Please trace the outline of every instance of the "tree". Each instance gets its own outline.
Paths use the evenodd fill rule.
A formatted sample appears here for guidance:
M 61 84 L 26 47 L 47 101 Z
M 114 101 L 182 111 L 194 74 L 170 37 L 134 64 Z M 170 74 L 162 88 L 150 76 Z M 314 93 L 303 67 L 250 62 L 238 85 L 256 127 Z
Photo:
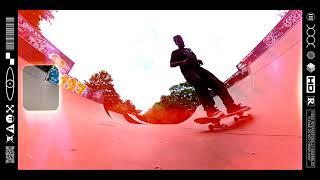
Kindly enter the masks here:
M 199 102 L 195 92 L 195 90 L 191 85 L 186 82 L 175 85 L 169 88 L 170 92 L 170 95 L 166 98 L 163 99 L 168 99 L 169 97 L 169 106 L 171 106 L 179 108 L 189 109 L 193 109 L 199 105 Z
M 96 90 L 104 90 L 104 106 L 106 110 L 109 110 L 121 113 L 126 113 L 137 114 L 141 112 L 141 111 L 136 109 L 136 108 L 130 100 L 122 101 L 122 100 L 120 96 L 116 91 L 113 84 L 113 80 L 111 76 L 107 71 L 103 70 L 102 70 L 97 73 L 93 74 L 89 80 L 89 82 L 85 80 L 85 85 L 86 85 L 90 88 Z
M 49 10 L 19 10 L 19 14 L 20 14 L 36 29 L 40 31 L 39 24 L 41 20 L 45 20 L 51 23 L 51 22 L 54 18 L 53 12 L 55 11 Z
M 136 109 L 135 104 L 134 106 L 130 100 L 125 100 L 124 102 L 120 102 L 111 107 L 110 110 L 121 113 L 123 113 L 138 114 L 142 111 Z
M 102 70 L 97 73 L 93 74 L 89 80 L 89 82 L 87 81 L 86 80 L 84 84 L 86 85 L 90 88 L 96 90 L 104 90 L 104 104 L 108 109 L 115 105 L 119 103 L 121 103 L 121 99 L 119 95 L 114 88 L 112 76 L 107 72 L 108 71 Z
M 143 114 L 144 119 L 149 122 L 156 123 L 179 123 L 185 120 L 192 115 L 196 108 L 199 104 L 198 98 L 196 96 L 194 88 L 186 82 L 185 83 L 181 83 L 177 85 L 172 86 L 169 88 L 170 92 L 170 95 L 164 95 L 160 97 L 160 101 L 155 103 L 147 112 Z

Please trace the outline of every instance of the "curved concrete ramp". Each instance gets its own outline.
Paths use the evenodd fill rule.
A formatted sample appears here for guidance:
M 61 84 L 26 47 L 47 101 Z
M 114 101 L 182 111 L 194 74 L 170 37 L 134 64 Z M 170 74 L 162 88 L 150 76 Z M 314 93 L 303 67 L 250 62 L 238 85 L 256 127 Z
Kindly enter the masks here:
M 148 123 L 141 120 L 136 116 L 132 114 L 127 114 L 132 120 L 140 124 L 148 124 Z
M 131 116 L 134 116 L 132 115 L 130 116 L 129 114 L 123 114 L 123 116 L 129 123 L 138 124 L 143 124 L 139 122 L 134 120 Z
M 108 111 L 111 119 L 115 120 L 119 122 L 122 122 L 136 124 L 149 124 L 137 118 L 135 115 L 131 114 L 123 114 L 111 111 Z

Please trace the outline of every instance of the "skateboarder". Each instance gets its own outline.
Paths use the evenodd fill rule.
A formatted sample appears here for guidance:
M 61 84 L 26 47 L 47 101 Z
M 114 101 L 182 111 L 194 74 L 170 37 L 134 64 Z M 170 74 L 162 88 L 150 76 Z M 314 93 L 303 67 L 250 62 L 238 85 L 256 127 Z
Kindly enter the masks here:
M 179 49 L 173 51 L 171 55 L 170 67 L 180 66 L 180 69 L 187 82 L 194 87 L 199 100 L 207 114 L 208 117 L 220 118 L 225 114 L 215 107 L 215 103 L 208 89 L 209 88 L 213 90 L 221 99 L 227 109 L 228 114 L 235 113 L 242 110 L 246 108 L 246 106 L 242 106 L 239 104 L 235 104 L 233 100 L 223 82 L 222 82 L 206 69 L 202 68 L 203 62 L 197 58 L 190 48 L 185 48 L 184 42 L 181 35 L 177 35 L 172 38 Z

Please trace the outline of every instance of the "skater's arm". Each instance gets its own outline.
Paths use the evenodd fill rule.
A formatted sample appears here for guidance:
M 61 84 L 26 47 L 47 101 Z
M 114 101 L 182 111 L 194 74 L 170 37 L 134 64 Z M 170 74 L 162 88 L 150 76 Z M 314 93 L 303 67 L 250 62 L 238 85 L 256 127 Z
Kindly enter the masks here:
M 170 63 L 170 67 L 174 67 L 183 65 L 187 64 L 188 58 L 184 59 L 185 60 L 180 60 L 179 55 L 178 57 L 176 51 L 173 51 L 171 55 Z
M 203 64 L 201 60 L 197 60 L 196 55 L 195 57 L 191 59 L 187 58 L 183 60 L 180 60 L 178 55 L 178 58 L 177 55 L 175 51 L 173 53 L 172 51 L 170 63 L 170 67 L 174 67 L 179 66 L 191 64 L 198 64 L 202 65 Z
M 200 60 L 189 60 L 187 57 L 187 59 L 180 61 L 176 62 L 172 62 L 170 63 L 170 67 L 174 67 L 183 65 L 192 64 L 196 64 L 194 63 L 202 65 L 204 63 Z
M 177 62 L 172 62 L 170 63 L 170 67 L 174 67 L 188 64 L 188 59 L 184 59 L 186 60 L 182 60 Z

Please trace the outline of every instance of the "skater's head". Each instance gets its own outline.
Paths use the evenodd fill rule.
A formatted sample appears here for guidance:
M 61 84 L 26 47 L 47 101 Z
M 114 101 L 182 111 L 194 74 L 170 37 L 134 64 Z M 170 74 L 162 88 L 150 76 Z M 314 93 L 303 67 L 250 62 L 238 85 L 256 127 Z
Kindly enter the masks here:
M 173 37 L 173 39 L 176 45 L 180 48 L 184 48 L 185 44 L 184 46 L 184 42 L 181 36 L 182 35 L 177 35 Z

